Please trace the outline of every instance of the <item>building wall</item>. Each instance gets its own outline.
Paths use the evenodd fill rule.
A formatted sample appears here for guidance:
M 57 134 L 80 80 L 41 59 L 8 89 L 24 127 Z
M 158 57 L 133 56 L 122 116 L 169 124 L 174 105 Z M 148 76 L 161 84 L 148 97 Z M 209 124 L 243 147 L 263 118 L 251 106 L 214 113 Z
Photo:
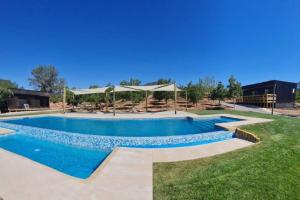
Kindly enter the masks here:
M 15 94 L 13 97 L 8 99 L 7 101 L 7 105 L 9 109 L 24 109 L 24 104 L 28 104 L 30 108 L 49 108 L 49 97 L 37 96 L 31 95 Z
M 269 94 L 273 94 L 274 86 L 276 83 L 276 88 L 275 93 L 277 97 L 276 103 L 276 107 L 293 107 L 295 104 L 296 94 L 297 84 L 295 83 L 280 81 L 269 81 L 265 82 L 249 85 L 243 87 L 243 95 L 246 96 L 258 95 Z
M 296 99 L 296 95 L 297 85 L 296 83 L 277 82 L 276 83 L 276 93 L 278 97 L 277 98 L 277 102 L 280 103 L 294 103 Z

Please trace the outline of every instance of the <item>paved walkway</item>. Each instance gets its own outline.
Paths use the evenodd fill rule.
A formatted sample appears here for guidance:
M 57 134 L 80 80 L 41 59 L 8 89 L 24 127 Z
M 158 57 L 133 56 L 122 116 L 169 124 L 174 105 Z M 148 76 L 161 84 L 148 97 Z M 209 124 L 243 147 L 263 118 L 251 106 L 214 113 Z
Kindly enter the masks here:
M 120 148 L 116 149 L 113 153 L 88 180 L 84 181 L 70 177 L 64 174 L 20 156 L 0 149 L 0 195 L 6 200 L 14 200 L 18 199 L 27 200 L 38 200 L 43 199 L 52 200 L 87 200 L 99 199 L 112 200 L 150 200 L 153 198 L 152 183 L 153 179 L 152 168 L 153 162 L 166 162 L 201 158 L 215 155 L 252 145 L 253 143 L 238 139 L 228 140 L 199 146 L 162 149 L 148 149 Z
M 235 104 L 222 102 L 220 103 L 224 106 L 226 106 L 239 111 L 253 112 L 265 114 L 271 114 L 271 109 L 264 108 L 252 106 L 235 105 L 235 106 L 233 105 Z M 274 114 L 280 114 L 275 112 Z

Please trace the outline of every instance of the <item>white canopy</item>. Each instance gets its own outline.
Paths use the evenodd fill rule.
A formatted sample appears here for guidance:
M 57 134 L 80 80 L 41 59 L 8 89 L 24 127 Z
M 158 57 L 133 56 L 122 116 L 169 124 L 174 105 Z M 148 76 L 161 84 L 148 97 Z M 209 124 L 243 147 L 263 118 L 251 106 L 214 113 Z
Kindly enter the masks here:
M 94 94 L 105 93 L 106 91 L 109 87 L 103 87 L 101 88 L 97 88 L 87 89 L 83 89 L 69 90 L 72 92 L 76 95 L 81 95 L 90 94 Z
M 87 94 L 87 92 L 83 90 L 79 89 L 75 89 L 77 90 L 69 90 L 75 95 L 80 95 Z
M 183 91 L 174 85 L 175 84 L 171 84 L 166 86 L 165 86 L 154 89 L 153 91 L 168 91 L 172 92 L 173 91 L 174 93 L 175 88 L 173 87 L 176 87 L 176 91 L 178 92 L 179 91 Z
M 114 91 L 116 92 L 120 92 L 135 91 L 139 91 L 137 89 L 124 87 L 122 86 L 114 86 Z M 111 92 L 113 92 L 112 90 Z
M 165 84 L 161 85 L 155 85 L 141 86 L 125 86 L 123 87 L 132 88 L 137 90 L 146 91 L 153 91 L 153 90 L 167 85 Z
M 101 88 L 95 88 L 89 89 L 85 89 L 83 90 L 91 94 L 101 93 L 105 93 L 106 91 L 109 87 L 103 87 Z

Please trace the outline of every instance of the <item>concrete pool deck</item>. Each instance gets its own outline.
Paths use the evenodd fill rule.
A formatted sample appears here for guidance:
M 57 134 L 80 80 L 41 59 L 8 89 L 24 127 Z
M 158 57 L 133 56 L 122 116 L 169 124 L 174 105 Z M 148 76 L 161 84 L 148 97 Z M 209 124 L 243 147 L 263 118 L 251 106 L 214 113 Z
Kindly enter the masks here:
M 46 199 L 53 199 L 57 200 L 62 199 L 66 200 L 70 199 L 74 200 L 79 199 L 103 199 L 107 200 L 112 199 L 139 199 L 153 199 L 153 175 L 152 167 L 154 162 L 168 162 L 194 159 L 212 156 L 224 153 L 252 145 L 253 143 L 236 138 L 204 145 L 185 147 L 148 149 L 130 148 L 116 148 L 111 154 L 87 180 L 82 180 L 71 177 L 46 166 L 16 154 L 7 151 L 0 148 L 0 196 L 6 200 L 10 200 L 21 199 L 25 200 Z M 218 124 L 223 127 L 232 130 L 238 126 L 257 123 L 269 122 L 269 119 L 253 118 L 230 115 L 220 115 L 230 117 L 237 117 L 246 120 L 237 122 Z M 131 115 L 132 118 L 141 118 L 174 117 L 174 114 L 169 113 L 151 114 L 138 114 L 133 116 L 132 114 L 121 114 L 114 117 L 111 115 L 112 118 L 129 118 L 125 115 Z M 74 114 L 70 113 L 62 116 L 71 117 L 91 117 L 104 118 L 108 118 L 110 115 L 102 114 Z M 177 116 L 182 117 L 190 116 L 193 117 L 200 117 L 221 116 L 219 115 L 209 115 L 201 116 L 189 113 L 179 112 Z

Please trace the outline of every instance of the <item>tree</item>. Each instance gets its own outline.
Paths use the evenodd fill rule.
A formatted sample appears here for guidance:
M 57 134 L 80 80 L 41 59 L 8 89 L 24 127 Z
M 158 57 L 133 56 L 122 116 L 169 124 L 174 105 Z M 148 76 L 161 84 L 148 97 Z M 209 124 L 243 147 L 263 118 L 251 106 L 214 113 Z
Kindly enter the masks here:
M 143 98 L 143 93 L 139 92 L 131 91 L 133 92 L 126 92 L 118 93 L 116 96 L 117 99 L 124 99 L 128 101 L 132 101 L 131 100 L 136 103 L 140 102 Z M 131 77 L 129 81 L 124 80 L 120 82 L 120 85 L 123 86 L 139 86 L 141 83 L 142 82 L 138 79 L 132 78 Z
M 210 94 L 216 86 L 217 84 L 217 83 L 214 78 L 215 77 L 211 77 L 207 76 L 208 77 L 205 77 L 201 79 L 199 79 L 199 87 L 200 89 L 204 94 L 205 95 L 209 96 Z
M 33 69 L 31 73 L 32 77 L 29 80 L 30 85 L 39 90 L 43 92 L 56 93 L 60 93 L 63 91 L 63 87 L 67 84 L 66 83 L 64 79 L 59 77 L 59 73 L 55 67 L 56 66 L 50 65 L 40 65 Z
M 239 83 L 233 75 L 231 75 L 228 81 L 227 90 L 228 88 L 228 98 L 233 99 L 234 101 L 234 105 L 236 101 L 236 97 L 237 98 L 242 96 L 242 90 L 241 83 Z
M 0 79 L 0 88 L 6 88 L 10 89 L 14 88 L 18 88 L 18 85 L 16 83 L 9 80 Z
M 70 91 L 69 88 L 66 88 L 66 100 L 67 104 L 77 105 L 79 101 L 80 100 L 82 99 L 76 96 L 74 96 L 73 92 Z M 50 96 L 50 102 L 55 103 L 62 102 L 63 100 L 63 93 L 52 93 Z
M 163 92 L 158 91 L 156 92 L 154 92 L 153 95 L 154 98 L 160 101 L 163 100 L 165 100 L 167 103 L 168 99 L 174 98 L 174 92 L 167 92 L 161 91 Z M 156 82 L 153 83 L 158 85 L 162 84 L 170 84 L 172 82 L 171 79 L 160 79 Z
M 6 88 L 1 88 L 0 86 L 0 113 L 6 110 L 5 101 L 6 99 L 12 95 L 12 93 L 10 89 Z
M 89 89 L 99 88 L 101 87 L 97 84 L 93 84 L 89 86 Z
M 220 105 L 222 100 L 224 100 L 227 94 L 227 92 L 223 84 L 221 83 L 223 82 L 219 82 L 216 88 L 212 90 L 210 97 L 213 100 L 217 100 L 219 101 L 219 105 Z
M 82 98 L 87 102 L 89 102 L 93 104 L 97 107 L 99 103 L 104 102 L 105 102 L 105 96 L 102 94 L 91 94 L 87 95 L 84 95 Z M 92 85 L 91 86 L 90 84 L 89 89 L 99 88 L 100 86 L 96 84 Z
M 123 86 L 128 85 L 133 86 L 137 86 L 141 84 L 141 81 L 138 79 L 130 78 L 130 80 L 128 81 L 124 80 L 120 82 L 120 85 Z
M 188 99 L 188 101 L 193 102 L 191 103 L 196 104 L 199 100 L 203 98 L 204 94 L 203 90 L 202 89 L 199 84 L 193 84 L 191 81 L 189 84 L 188 82 L 187 88 L 184 89 L 187 89 Z M 181 95 L 182 97 L 185 96 L 185 93 L 181 92 Z
M 13 88 L 18 88 L 18 85 L 16 83 L 12 82 L 9 80 L 0 79 L 0 112 L 5 111 L 6 109 L 5 102 L 7 98 L 13 95 L 12 91 L 10 90 Z

